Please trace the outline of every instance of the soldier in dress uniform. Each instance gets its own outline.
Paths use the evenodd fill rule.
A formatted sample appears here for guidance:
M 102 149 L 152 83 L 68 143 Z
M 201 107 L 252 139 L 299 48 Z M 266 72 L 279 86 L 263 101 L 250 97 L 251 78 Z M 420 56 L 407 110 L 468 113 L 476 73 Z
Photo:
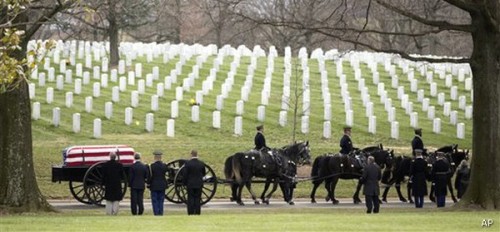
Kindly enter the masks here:
M 345 126 L 344 129 L 344 134 L 340 141 L 340 146 L 341 148 L 340 153 L 345 155 L 349 154 L 354 150 L 353 145 L 351 139 L 351 130 L 352 128 L 348 126 Z
M 260 125 L 256 127 L 257 132 L 254 139 L 255 146 L 255 150 L 260 151 L 264 149 L 266 150 L 270 150 L 271 149 L 267 146 L 265 137 L 263 133 L 264 133 L 264 126 L 262 125 Z
M 422 150 L 423 151 L 422 155 L 425 155 L 426 153 L 426 149 L 424 149 L 424 145 L 422 139 L 422 129 L 420 128 L 415 128 L 414 133 L 415 131 L 415 135 L 412 141 L 412 153 L 415 158 L 415 150 L 418 149 Z
M 412 186 L 412 194 L 415 198 L 415 208 L 423 208 L 424 198 L 427 194 L 426 174 L 427 166 L 427 162 L 422 155 L 423 151 L 420 149 L 415 149 L 416 157 L 412 162 L 410 166 L 410 179 Z
M 191 150 L 191 159 L 186 162 L 183 169 L 183 178 L 184 184 L 187 189 L 187 207 L 188 215 L 201 215 L 201 200 L 203 185 L 203 178 L 206 174 L 205 164 L 198 158 L 198 154 L 196 150 Z
M 444 207 L 447 193 L 447 186 L 448 176 L 450 173 L 450 166 L 448 162 L 445 158 L 444 153 L 438 151 L 437 160 L 432 166 L 432 170 L 431 174 L 434 186 L 435 186 L 435 195 L 436 199 L 437 207 Z
M 166 172 L 167 174 L 168 169 L 167 165 L 161 160 L 163 153 L 157 150 L 153 152 L 155 162 L 150 165 L 150 177 L 148 182 L 151 193 L 151 198 L 153 210 L 154 215 L 159 216 L 163 215 L 164 202 L 165 196 L 165 191 L 167 187 Z

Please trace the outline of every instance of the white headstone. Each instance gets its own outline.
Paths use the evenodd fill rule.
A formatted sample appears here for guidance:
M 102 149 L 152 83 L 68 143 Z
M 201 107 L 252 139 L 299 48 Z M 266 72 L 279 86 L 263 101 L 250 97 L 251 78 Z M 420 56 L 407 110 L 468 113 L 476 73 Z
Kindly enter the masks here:
M 379 74 L 378 72 L 374 72 L 372 76 L 373 84 L 379 84 Z
M 139 101 L 139 92 L 137 91 L 132 91 L 131 94 L 131 107 L 136 108 L 138 107 Z
M 280 111 L 279 118 L 279 124 L 281 127 L 285 127 L 287 123 L 287 111 L 282 111 L 284 110 Z
M 81 94 L 82 88 L 82 80 L 80 79 L 75 79 L 74 89 L 74 93 L 78 95 Z
M 36 87 L 34 83 L 30 83 L 29 86 L 29 98 L 31 99 L 35 98 L 36 94 L 35 96 Z
M 365 112 L 365 116 L 368 117 L 372 116 L 373 114 L 373 104 L 372 102 L 368 102 L 366 106 Z
M 178 101 L 182 101 L 183 99 L 183 87 L 178 86 L 177 88 L 176 86 L 176 100 Z
M 167 137 L 174 137 L 175 135 L 175 120 L 173 119 L 168 119 L 167 122 Z
M 196 91 L 195 96 L 195 102 L 199 105 L 203 105 L 203 92 L 201 91 Z
M 392 99 L 388 98 L 389 99 L 386 99 L 385 103 L 384 108 L 386 111 L 390 111 L 389 110 L 392 106 Z
M 428 110 L 429 104 L 429 98 L 424 98 L 422 102 L 422 111 L 426 112 Z
M 411 92 L 417 92 L 418 86 L 418 80 L 414 79 L 413 78 L 410 82 L 410 88 Z
M 132 124 L 133 116 L 133 108 L 129 107 L 128 106 L 125 110 L 125 117 L 124 121 L 126 125 L 128 125 Z
M 116 69 L 112 69 L 111 71 L 110 78 L 111 82 L 117 82 L 118 80 L 118 73 Z
M 68 108 L 72 107 L 73 103 L 73 93 L 71 92 L 66 92 L 65 97 L 65 104 L 67 108 Z
M 108 74 L 102 74 L 101 77 L 101 83 L 100 81 L 101 87 L 106 88 L 108 87 Z
M 38 86 L 42 87 L 45 86 L 46 79 L 45 72 L 44 74 L 43 72 L 39 74 L 38 81 Z
M 221 111 L 223 108 L 223 101 L 224 99 L 222 95 L 217 95 L 216 100 L 216 110 Z
M 53 113 L 52 124 L 56 127 L 58 127 L 60 124 L 60 109 L 59 107 L 55 107 L 54 109 L 53 107 Z
M 61 75 L 57 75 L 56 82 L 56 86 L 57 90 L 63 90 L 64 88 L 64 77 Z
M 140 95 L 145 94 L 145 81 L 143 79 L 139 79 L 141 80 L 138 80 L 137 90 Z
M 113 112 L 113 103 L 108 101 L 108 102 L 105 103 L 105 116 L 107 120 L 111 119 Z
M 235 116 L 234 133 L 234 134 L 238 136 L 242 136 L 243 130 L 243 121 L 242 116 L 237 116 L 236 118 Z
M 467 119 L 471 119 L 473 114 L 473 109 L 471 105 L 467 106 L 465 108 L 465 118 Z
M 60 69 L 59 72 L 61 73 L 65 73 L 66 71 L 66 60 L 62 59 L 64 60 L 61 60 L 61 62 L 59 62 Z
M 445 80 L 445 86 L 449 88 L 452 86 L 452 76 L 450 75 L 446 75 Z
M 152 68 L 152 72 L 153 78 L 154 80 L 158 80 L 159 78 L 159 68 L 160 67 L 156 66 Z
M 458 123 L 457 126 L 457 138 L 462 139 L 466 138 L 465 137 L 465 124 L 463 123 Z
M 168 76 L 164 78 L 164 86 L 166 90 L 167 90 L 171 89 L 172 79 L 170 76 Z
M 199 122 L 200 118 L 200 112 L 199 107 L 198 105 L 194 105 L 193 107 L 192 105 L 191 112 L 191 121 L 194 122 Z
M 136 63 L 135 66 L 135 71 L 136 77 L 140 77 L 138 78 L 142 77 L 142 64 L 140 63 Z
M 92 58 L 90 54 L 89 54 L 85 56 L 85 67 L 87 68 L 91 68 L 92 66 L 92 62 L 91 58 Z
M 462 95 L 462 96 L 459 97 L 459 109 L 465 110 L 466 104 L 466 97 Z
M 325 121 L 323 124 L 323 138 L 328 139 L 332 138 L 331 137 L 331 125 L 330 121 Z
M 93 108 L 93 98 L 89 96 L 88 95 L 85 99 L 85 110 L 87 113 L 91 113 Z
M 305 115 L 301 117 L 301 132 L 304 134 L 308 134 L 309 132 L 309 116 Z
M 82 77 L 83 82 L 82 80 L 83 85 L 86 85 L 90 83 L 90 73 L 87 71 L 86 70 L 83 74 L 83 79 Z
M 457 123 L 458 117 L 458 112 L 456 111 L 451 111 L 450 114 L 450 123 L 454 125 L 458 124 Z
M 213 111 L 213 116 L 212 114 L 213 118 L 212 123 L 213 128 L 220 129 L 221 127 L 221 112 L 219 111 Z
M 152 113 L 148 113 L 146 114 L 145 125 L 145 130 L 150 133 L 154 131 L 154 114 Z
M 124 74 L 125 72 L 125 61 L 123 60 L 119 60 L 118 67 L 118 73 L 120 74 Z
M 39 102 L 35 102 L 33 103 L 32 118 L 34 120 L 38 120 L 40 117 L 40 113 L 41 107 L 40 109 L 40 104 Z
M 120 90 L 118 86 L 114 86 L 113 88 L 112 86 L 112 101 L 116 103 L 120 101 Z
M 408 102 L 405 109 L 405 113 L 408 115 L 412 113 L 413 111 L 413 102 Z
M 433 106 L 429 106 L 427 112 L 427 118 L 432 120 L 433 118 L 434 120 L 435 114 L 435 107 Z
M 399 139 L 399 122 L 395 121 L 394 120 L 391 124 L 391 138 L 395 139 Z
M 100 73 L 100 67 L 98 66 L 94 66 L 93 71 L 93 79 L 100 79 L 101 74 Z
M 55 69 L 52 67 L 51 66 L 48 70 L 48 82 L 54 82 L 55 78 Z
M 376 134 L 376 116 L 369 116 L 369 121 L 368 132 L 372 134 Z
M 81 131 L 81 127 L 80 124 L 81 126 L 80 120 L 81 122 L 81 115 L 78 113 L 74 113 L 72 117 L 73 122 L 72 123 L 72 128 L 74 133 L 79 133 Z
M 241 116 L 243 115 L 244 111 L 244 101 L 242 100 L 238 100 L 236 103 L 236 115 Z
M 95 82 L 93 85 L 93 97 L 97 98 L 100 97 L 100 92 L 101 84 L 99 82 Z
M 404 90 L 404 86 L 398 86 L 397 89 L 397 95 L 398 99 L 401 99 L 404 94 L 405 94 Z
M 102 60 L 101 64 L 102 70 L 102 72 L 108 72 L 109 64 L 107 57 L 104 57 Z
M 442 106 L 444 104 L 445 100 L 445 94 L 441 92 L 441 93 L 438 94 L 438 105 Z
M 434 82 L 433 81 L 430 85 L 430 95 L 434 97 L 437 95 L 437 84 Z
M 46 90 L 46 101 L 49 105 L 50 104 L 53 102 L 54 95 L 54 91 L 52 87 L 48 87 Z
M 93 125 L 93 137 L 97 139 L 100 138 L 101 138 L 102 133 L 100 132 L 102 132 L 101 128 L 102 122 L 101 124 L 101 119 L 97 118 L 95 120 L 94 118 Z
M 125 77 L 120 77 L 119 80 L 119 90 L 122 92 L 126 91 L 127 87 L 127 78 Z
M 331 119 L 331 104 L 325 104 L 324 107 L 324 118 L 322 118 L 326 121 L 330 121 Z
M 346 125 L 351 126 L 353 125 L 353 110 L 350 110 L 346 111 Z
M 433 132 L 437 134 L 439 134 L 441 131 L 441 119 L 439 118 L 435 118 L 433 121 Z
M 396 119 L 396 109 L 395 107 L 391 107 L 389 111 L 388 112 L 388 121 L 391 122 L 395 121 Z
M 153 75 L 151 74 L 147 74 L 146 77 L 146 86 L 148 87 L 152 87 L 153 85 Z
M 378 83 L 377 88 L 377 94 L 380 95 L 382 94 L 385 89 L 384 87 L 384 83 Z
M 466 90 L 468 91 L 472 89 L 472 78 L 466 78 L 465 81 L 465 85 L 464 83 L 465 87 L 465 91 Z
M 163 97 L 164 95 L 164 89 L 165 91 L 164 84 L 162 83 L 158 83 L 156 87 L 157 87 L 157 93 L 156 93 L 159 97 Z
M 418 128 L 418 113 L 416 112 L 412 112 L 410 115 L 410 126 L 414 128 Z
M 391 80 L 391 84 L 392 88 L 396 89 L 396 87 L 397 89 L 399 85 L 398 84 L 398 78 L 397 76 L 393 76 Z
M 83 67 L 81 63 L 77 63 L 76 66 L 76 76 L 78 77 L 82 77 L 83 75 Z
M 424 98 L 424 90 L 421 89 L 417 91 L 417 100 L 418 102 L 422 102 Z
M 178 101 L 174 100 L 171 103 L 171 118 L 175 118 L 174 119 L 178 117 L 178 112 L 179 114 L 178 110 L 179 106 L 178 108 Z
M 72 70 L 66 70 L 65 75 L 65 83 L 72 83 Z
M 449 102 L 445 102 L 443 106 L 443 114 L 446 116 L 450 116 L 451 108 L 451 103 Z
M 452 100 L 457 100 L 458 94 L 458 90 L 457 86 L 452 86 L 450 90 L 450 96 Z
M 257 112 L 257 119 L 259 122 L 263 122 L 265 119 L 265 106 L 260 105 L 259 107 L 258 105 Z
M 127 84 L 129 85 L 133 85 L 131 86 L 135 85 L 135 73 L 133 71 L 129 71 L 128 74 Z

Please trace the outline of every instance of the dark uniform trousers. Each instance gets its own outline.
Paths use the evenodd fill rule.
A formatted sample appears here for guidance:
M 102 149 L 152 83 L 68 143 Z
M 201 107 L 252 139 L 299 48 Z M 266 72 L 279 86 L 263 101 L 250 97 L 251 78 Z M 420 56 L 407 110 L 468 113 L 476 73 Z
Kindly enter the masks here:
M 187 188 L 188 200 L 187 205 L 188 215 L 200 215 L 201 211 L 201 199 L 202 189 L 200 188 Z
M 143 201 L 144 197 L 144 189 L 137 189 L 131 188 L 131 211 L 133 215 L 142 215 L 144 211 L 144 205 Z

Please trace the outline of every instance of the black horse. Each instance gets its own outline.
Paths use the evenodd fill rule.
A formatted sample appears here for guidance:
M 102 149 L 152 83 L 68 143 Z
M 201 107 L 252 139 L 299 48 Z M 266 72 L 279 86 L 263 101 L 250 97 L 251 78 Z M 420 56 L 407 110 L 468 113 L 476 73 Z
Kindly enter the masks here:
M 282 179 L 286 180 L 291 168 L 291 163 L 298 164 L 306 164 L 310 162 L 310 153 L 309 143 L 308 141 L 285 146 L 280 149 L 272 149 L 272 156 L 266 152 L 251 151 L 243 152 L 239 152 L 227 158 L 225 164 L 225 175 L 227 180 L 231 182 L 232 195 L 231 200 L 236 202 L 241 205 L 244 205 L 241 199 L 242 189 L 245 185 L 251 194 L 255 204 L 261 203 L 257 199 L 251 188 L 251 181 L 254 176 L 272 180 L 276 186 Z M 268 196 L 270 197 L 274 191 L 272 191 Z
M 469 151 L 465 150 L 459 151 L 458 148 L 458 144 L 451 145 L 442 147 L 435 152 L 430 154 L 427 160 L 428 164 L 431 165 L 436 161 L 437 157 L 436 157 L 438 152 L 443 152 L 448 163 L 450 167 L 449 172 L 447 176 L 447 186 L 452 199 L 456 204 L 457 200 L 453 190 L 452 179 L 455 173 L 458 166 L 463 159 L 468 160 L 468 155 Z M 429 199 L 433 202 L 435 202 L 434 189 L 434 185 L 431 185 L 431 191 L 430 189 Z
M 328 194 L 326 201 L 332 200 L 332 204 L 338 204 L 338 200 L 335 199 L 335 191 L 336 185 L 339 179 L 359 179 L 362 174 L 362 170 L 364 167 L 366 158 L 371 155 L 375 158 L 375 162 L 384 170 L 390 170 L 392 165 L 393 151 L 391 150 L 383 150 L 382 144 L 381 146 L 368 147 L 361 150 L 356 150 L 349 155 L 334 154 L 326 154 L 318 157 L 314 160 L 311 175 L 313 179 L 313 188 L 310 196 L 312 203 L 316 203 L 315 196 L 316 191 L 320 184 L 324 181 Z M 354 203 L 361 203 L 361 199 L 359 198 L 359 194 L 361 187 L 361 183 L 358 182 L 353 198 Z
M 288 161 L 287 169 L 285 170 L 281 177 L 279 177 L 277 181 L 276 178 L 267 178 L 264 187 L 264 189 L 261 195 L 261 199 L 263 203 L 269 204 L 269 201 L 273 193 L 276 191 L 277 187 L 276 183 L 278 183 L 283 195 L 284 201 L 291 205 L 294 205 L 293 196 L 294 189 L 296 188 L 296 183 L 297 165 L 292 161 Z M 273 183 L 273 187 L 270 193 L 266 195 L 267 192 L 271 183 Z
M 384 191 L 382 200 L 387 202 L 387 195 L 389 190 L 392 185 L 395 185 L 399 199 L 403 202 L 407 202 L 407 200 L 402 194 L 400 188 L 401 183 L 404 183 L 405 177 L 409 177 L 410 173 L 410 169 L 412 158 L 405 156 L 399 156 L 394 159 L 394 163 L 392 173 L 392 177 L 388 182 Z M 448 186 L 452 195 L 452 199 L 456 202 L 455 196 L 451 187 L 451 179 L 455 170 L 457 165 L 464 159 L 468 159 L 469 150 L 458 151 L 458 145 L 454 144 L 455 145 L 450 145 L 439 148 L 436 152 L 444 152 L 448 158 L 450 165 L 452 169 L 449 178 L 449 184 Z M 407 194 L 409 203 L 414 203 L 411 195 L 412 191 L 411 183 L 407 183 Z M 431 152 L 427 159 L 428 163 L 432 165 L 433 161 L 435 161 L 435 152 Z M 433 191 L 433 187 L 431 187 L 430 199 L 434 201 Z M 430 175 L 430 168 L 429 173 Z

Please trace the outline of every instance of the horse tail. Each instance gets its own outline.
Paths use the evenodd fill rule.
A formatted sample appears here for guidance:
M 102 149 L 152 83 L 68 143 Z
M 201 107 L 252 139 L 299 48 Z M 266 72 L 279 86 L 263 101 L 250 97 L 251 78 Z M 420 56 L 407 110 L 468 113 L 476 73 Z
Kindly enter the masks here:
M 226 179 L 233 179 L 234 176 L 232 164 L 233 157 L 232 155 L 228 157 L 227 157 L 225 161 L 224 168 L 224 172 Z
M 325 157 L 321 156 L 319 156 L 315 158 L 313 164 L 312 163 L 311 176 L 313 178 L 318 177 L 320 168 L 320 164 L 321 160 Z
M 234 176 L 236 183 L 240 183 L 242 182 L 241 171 L 241 164 L 239 159 L 238 159 L 241 155 L 241 153 L 235 153 L 237 154 L 233 155 L 232 162 L 232 168 Z

